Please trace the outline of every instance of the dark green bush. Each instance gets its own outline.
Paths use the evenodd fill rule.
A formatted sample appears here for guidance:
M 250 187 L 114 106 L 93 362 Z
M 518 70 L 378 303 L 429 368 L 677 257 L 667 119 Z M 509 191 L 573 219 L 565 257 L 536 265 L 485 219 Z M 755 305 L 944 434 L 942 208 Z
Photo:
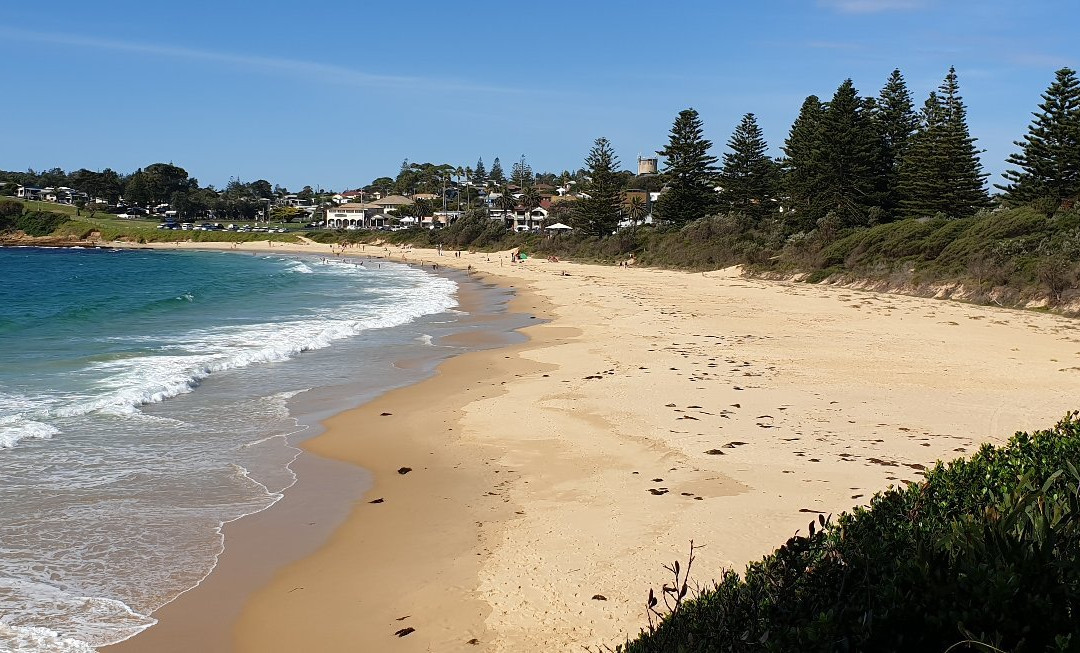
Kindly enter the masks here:
M 59 226 L 69 221 L 69 217 L 63 214 L 47 211 L 26 211 L 5 221 L 7 223 L 0 223 L 0 228 L 19 230 L 30 236 L 46 236 L 53 233 Z
M 1073 462 L 1080 459 L 1080 421 L 1074 412 L 1050 430 L 1017 434 L 1002 448 L 986 445 L 970 459 L 937 464 L 923 482 L 877 494 L 868 506 L 811 525 L 808 536 L 796 536 L 763 560 L 749 565 L 743 577 L 728 571 L 712 587 L 687 602 L 633 642 L 618 648 L 626 653 L 732 651 L 942 651 L 950 650 L 1080 651 L 1080 476 Z
M 0 198 L 0 228 L 4 228 L 23 212 L 23 206 L 22 202 L 13 199 L 5 198 Z

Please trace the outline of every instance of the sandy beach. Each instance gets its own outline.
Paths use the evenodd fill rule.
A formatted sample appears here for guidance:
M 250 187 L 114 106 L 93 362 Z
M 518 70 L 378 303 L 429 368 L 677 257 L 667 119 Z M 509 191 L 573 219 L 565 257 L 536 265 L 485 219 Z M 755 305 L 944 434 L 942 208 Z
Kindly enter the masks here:
M 1073 408 L 1080 391 L 1080 322 L 1052 315 L 804 284 L 745 279 L 734 270 L 696 273 L 531 260 L 512 264 L 507 254 L 451 253 L 367 246 L 347 249 L 344 255 L 389 256 L 392 260 L 460 268 L 517 292 L 511 309 L 538 317 L 524 343 L 461 355 L 443 363 L 434 377 L 327 420 L 325 433 L 304 443 L 312 454 L 370 469 L 374 483 L 320 548 L 281 568 L 245 601 L 229 627 L 232 651 L 561 651 L 616 644 L 645 624 L 645 596 L 667 578 L 661 565 L 686 556 L 691 539 L 699 547 L 692 577 L 703 583 L 770 551 L 820 513 L 835 513 L 864 502 L 886 486 L 914 479 L 935 461 L 972 453 L 982 442 L 1000 442 L 1015 431 L 1047 427 Z M 207 617 L 194 608 L 151 629 L 170 627 L 176 651 Z M 293 251 L 334 255 L 329 246 L 244 243 L 239 251 Z M 117 649 L 171 650 L 138 636 Z M 204 242 L 169 247 L 212 249 Z

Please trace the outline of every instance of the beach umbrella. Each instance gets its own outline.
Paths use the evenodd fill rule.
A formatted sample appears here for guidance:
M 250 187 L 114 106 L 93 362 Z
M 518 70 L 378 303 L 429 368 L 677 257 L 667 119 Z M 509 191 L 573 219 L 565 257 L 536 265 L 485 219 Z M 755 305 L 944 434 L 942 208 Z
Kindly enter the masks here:
M 573 228 L 563 223 L 556 223 L 549 226 L 545 228 L 550 231 L 567 231 Z

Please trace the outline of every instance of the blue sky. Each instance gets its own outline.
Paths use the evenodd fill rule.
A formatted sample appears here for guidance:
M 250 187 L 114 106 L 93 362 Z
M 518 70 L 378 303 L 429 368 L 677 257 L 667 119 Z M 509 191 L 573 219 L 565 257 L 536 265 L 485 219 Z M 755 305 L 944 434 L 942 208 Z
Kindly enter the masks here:
M 364 185 L 379 175 L 395 175 L 403 159 L 472 166 L 481 155 L 488 167 L 497 155 L 508 169 L 523 153 L 535 171 L 579 168 L 594 138 L 606 135 L 627 167 L 663 145 L 675 115 L 687 106 L 699 110 L 717 156 L 744 112 L 755 112 L 776 155 L 804 97 L 813 93 L 825 99 L 849 76 L 863 95 L 876 95 L 892 68 L 900 67 L 919 105 L 954 64 L 987 172 L 999 175 L 1056 68 L 1080 66 L 1080 46 L 1071 34 L 1080 18 L 1076 0 L 805 0 L 532 3 L 338 2 L 189 2 L 16 3 L 0 11 L 0 61 L 5 72 L 0 125 L 0 169 L 110 167 L 124 173 L 157 161 L 175 162 L 204 184 L 224 185 L 232 176 L 247 181 L 263 178 L 296 190 L 306 184 L 339 190 Z

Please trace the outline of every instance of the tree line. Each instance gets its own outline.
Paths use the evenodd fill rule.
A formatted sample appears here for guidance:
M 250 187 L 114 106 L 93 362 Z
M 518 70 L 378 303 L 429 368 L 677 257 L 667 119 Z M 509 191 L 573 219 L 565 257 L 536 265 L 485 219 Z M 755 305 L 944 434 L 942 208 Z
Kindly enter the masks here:
M 479 190 L 498 191 L 497 209 L 534 208 L 540 204 L 539 184 L 573 186 L 580 200 L 552 207 L 553 219 L 569 222 L 581 232 L 599 237 L 612 234 L 623 220 L 637 223 L 647 210 L 640 197 L 626 198 L 624 190 L 663 191 L 651 212 L 658 222 L 679 227 L 709 215 L 737 215 L 746 229 L 767 230 L 774 240 L 875 225 L 915 217 L 967 218 L 992 205 L 975 138 L 970 133 L 957 73 L 951 67 L 939 87 L 930 93 L 918 110 L 901 72 L 894 69 L 876 96 L 861 96 L 850 79 L 843 81 L 828 101 L 811 94 L 804 100 L 781 148 L 784 155 L 773 159 L 754 113 L 745 114 L 726 143 L 728 149 L 717 159 L 699 113 L 690 107 L 677 114 L 664 147 L 656 152 L 665 161 L 660 175 L 637 176 L 621 169 L 610 140 L 598 138 L 577 171 L 535 173 L 523 157 L 506 173 L 498 156 L 488 167 L 480 157 L 474 167 L 404 161 L 396 177 L 379 177 L 362 189 L 372 193 L 411 195 L 427 192 L 459 209 L 484 207 Z M 120 201 L 147 207 L 168 203 L 182 215 L 213 213 L 236 218 L 255 217 L 268 200 L 288 192 L 263 180 L 245 183 L 232 179 L 223 190 L 202 186 L 181 167 L 157 162 L 128 175 L 108 170 L 0 172 L 0 183 L 35 186 L 70 186 L 115 205 Z M 1048 214 L 1075 201 L 1080 191 L 1080 87 L 1074 70 L 1062 68 L 1044 94 L 1032 122 L 1009 162 L 999 199 L 1007 205 L 1036 203 Z M 437 207 L 430 201 L 411 210 L 426 216 Z M 297 194 L 302 198 L 319 199 L 309 185 Z
M 121 206 L 150 208 L 167 204 L 182 217 L 191 217 L 211 212 L 224 218 L 252 219 L 265 209 L 266 201 L 287 195 L 288 189 L 261 179 L 246 183 L 234 178 L 221 190 L 209 185 L 204 187 L 183 168 L 169 163 L 153 163 L 130 174 L 121 174 L 109 168 L 99 171 L 80 169 L 69 173 L 59 168 L 38 171 L 30 170 L 23 172 L 0 171 L 0 191 L 5 195 L 14 195 L 19 186 L 42 188 L 68 187 L 86 193 L 91 199 L 99 199 L 114 207 Z M 309 185 L 296 194 L 303 199 L 316 199 L 316 193 Z
M 951 67 L 938 89 L 930 93 L 918 112 L 900 70 L 894 70 L 876 97 L 862 97 L 848 78 L 826 102 L 813 95 L 806 97 L 784 143 L 782 157 L 773 160 L 767 153 L 768 146 L 752 112 L 745 115 L 731 137 L 721 166 L 709 152 L 712 143 L 704 138 L 701 117 L 691 108 L 680 113 L 671 129 L 668 145 L 657 153 L 666 159 L 667 192 L 660 196 L 656 216 L 674 224 L 683 224 L 711 214 L 736 212 L 758 224 L 771 220 L 782 234 L 789 235 L 821 228 L 863 227 L 908 218 L 943 216 L 949 218 L 970 217 L 991 204 L 975 138 L 971 136 L 956 71 Z M 1006 206 L 1041 201 L 1050 212 L 1074 202 L 1080 191 L 1080 87 L 1074 70 L 1059 69 L 1016 153 L 1007 160 L 1014 168 L 1003 175 L 1008 183 L 997 186 Z
M 727 151 L 717 159 L 699 113 L 690 107 L 678 113 L 665 146 L 656 153 L 665 160 L 661 175 L 640 177 L 621 170 L 610 140 L 598 138 L 577 173 L 534 175 L 525 163 L 515 163 L 511 177 L 505 177 L 497 157 L 489 175 L 480 159 L 475 168 L 457 169 L 458 175 L 509 194 L 511 185 L 519 188 L 516 198 L 495 203 L 500 208 L 537 205 L 528 199 L 533 182 L 543 177 L 564 185 L 573 180 L 582 199 L 558 207 L 555 218 L 568 221 L 582 233 L 600 237 L 612 234 L 620 223 L 636 223 L 644 212 L 640 198 L 626 198 L 626 189 L 662 190 L 651 213 L 661 223 L 680 227 L 710 215 L 737 215 L 744 230 L 759 230 L 774 242 L 915 218 L 967 218 L 999 201 L 1007 206 L 1036 203 L 1049 215 L 1062 206 L 1070 207 L 1080 193 L 1080 88 L 1075 71 L 1063 67 L 1044 94 L 1025 137 L 1015 143 L 1021 150 L 1010 157 L 999 197 L 989 196 L 977 141 L 971 134 L 956 68 L 950 68 L 941 83 L 918 108 L 900 70 L 893 70 L 876 96 L 862 96 L 849 78 L 843 81 L 829 100 L 811 94 L 804 101 L 776 159 L 768 154 L 769 146 L 753 112 L 744 115 L 727 142 Z M 406 167 L 397 179 L 400 188 Z

